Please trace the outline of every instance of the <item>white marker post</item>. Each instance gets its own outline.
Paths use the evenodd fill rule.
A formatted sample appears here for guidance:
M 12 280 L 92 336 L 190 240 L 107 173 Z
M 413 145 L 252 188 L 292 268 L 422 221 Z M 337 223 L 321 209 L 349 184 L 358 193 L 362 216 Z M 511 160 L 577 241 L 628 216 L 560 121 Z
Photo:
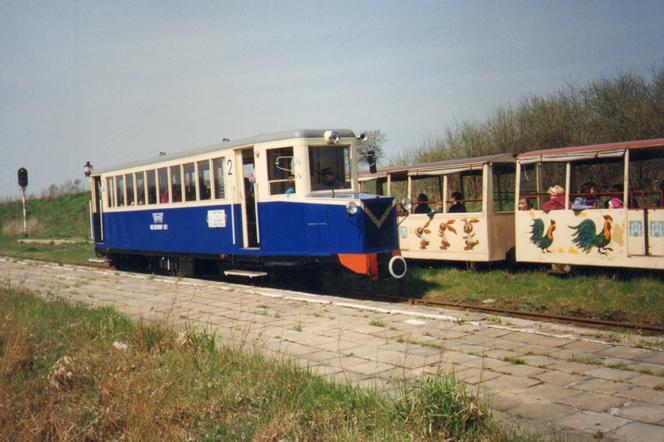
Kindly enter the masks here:
M 22 167 L 18 171 L 18 183 L 21 188 L 22 196 L 23 221 L 23 236 L 27 238 L 27 229 L 26 210 L 26 206 L 25 189 L 28 184 L 28 170 Z

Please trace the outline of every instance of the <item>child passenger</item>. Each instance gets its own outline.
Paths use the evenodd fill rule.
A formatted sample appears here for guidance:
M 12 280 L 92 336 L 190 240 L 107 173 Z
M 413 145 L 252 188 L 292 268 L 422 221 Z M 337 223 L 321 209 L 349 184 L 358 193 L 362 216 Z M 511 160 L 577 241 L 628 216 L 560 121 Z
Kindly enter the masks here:
M 519 200 L 518 206 L 518 210 L 531 210 L 532 208 L 530 203 L 528 199 L 524 197 L 521 197 Z
M 585 182 L 582 186 L 580 190 L 581 195 L 575 198 L 573 202 L 571 207 L 573 210 L 577 210 L 590 209 L 597 208 L 597 197 L 596 199 L 597 188 L 595 184 L 591 182 Z

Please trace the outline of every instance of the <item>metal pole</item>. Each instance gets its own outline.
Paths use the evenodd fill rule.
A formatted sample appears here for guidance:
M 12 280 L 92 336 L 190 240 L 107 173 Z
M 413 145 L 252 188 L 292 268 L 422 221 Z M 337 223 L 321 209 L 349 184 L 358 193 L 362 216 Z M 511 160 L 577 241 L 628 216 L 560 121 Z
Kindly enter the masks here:
M 23 236 L 27 238 L 27 231 L 26 210 L 25 187 L 24 189 L 24 187 L 21 188 L 22 194 L 22 199 L 23 219 Z

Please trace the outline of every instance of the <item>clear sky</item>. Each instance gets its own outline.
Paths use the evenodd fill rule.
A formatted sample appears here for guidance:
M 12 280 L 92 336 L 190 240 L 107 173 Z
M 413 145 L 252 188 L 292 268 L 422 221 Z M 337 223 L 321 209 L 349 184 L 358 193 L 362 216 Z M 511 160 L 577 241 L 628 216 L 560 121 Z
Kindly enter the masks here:
M 386 151 L 389 155 L 419 145 L 467 119 L 482 121 L 498 107 L 532 94 L 546 94 L 570 82 L 578 85 L 626 71 L 646 74 L 664 64 L 664 1 L 362 1 L 96 1 L 54 1 L 0 0 L 0 198 L 19 195 L 16 172 L 23 165 L 30 173 L 28 192 L 38 194 L 49 186 L 82 177 L 82 166 L 87 159 L 99 168 L 156 155 L 159 151 L 174 152 L 218 141 L 295 128 L 320 128 L 381 129 L 387 136 Z

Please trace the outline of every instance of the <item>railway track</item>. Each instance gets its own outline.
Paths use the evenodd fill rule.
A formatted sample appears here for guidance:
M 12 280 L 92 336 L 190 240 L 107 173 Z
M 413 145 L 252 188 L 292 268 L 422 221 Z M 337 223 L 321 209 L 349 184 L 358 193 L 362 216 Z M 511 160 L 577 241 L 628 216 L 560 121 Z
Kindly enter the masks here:
M 504 308 L 462 303 L 430 300 L 397 296 L 368 294 L 360 291 L 352 292 L 345 291 L 344 294 L 328 290 L 322 290 L 318 293 L 329 295 L 340 296 L 348 296 L 350 295 L 364 299 L 382 300 L 388 302 L 401 302 L 413 305 L 420 305 L 436 307 L 443 307 L 477 312 L 503 315 L 528 319 L 542 320 L 547 322 L 560 323 L 605 329 L 606 328 L 632 330 L 655 335 L 664 335 L 664 327 L 655 325 L 645 324 L 637 324 L 633 323 L 600 319 L 535 312 L 524 311 Z

